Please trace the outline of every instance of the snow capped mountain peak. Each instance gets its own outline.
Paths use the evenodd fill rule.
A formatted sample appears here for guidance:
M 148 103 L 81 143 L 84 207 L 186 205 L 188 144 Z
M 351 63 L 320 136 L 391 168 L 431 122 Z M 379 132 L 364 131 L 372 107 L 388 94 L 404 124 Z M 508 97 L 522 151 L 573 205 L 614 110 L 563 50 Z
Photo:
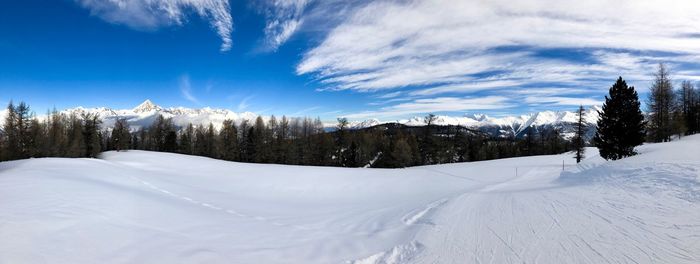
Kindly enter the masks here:
M 145 101 L 133 109 L 133 112 L 137 113 L 141 113 L 146 112 L 162 110 L 163 109 L 159 106 L 153 103 L 150 99 L 146 99 Z
M 433 120 L 433 124 L 440 126 L 451 125 L 457 125 L 482 131 L 495 136 L 503 137 L 520 136 L 524 135 L 528 128 L 533 127 L 538 130 L 543 129 L 556 129 L 565 137 L 572 137 L 573 125 L 578 121 L 578 113 L 575 111 L 543 111 L 523 115 L 499 117 L 490 117 L 484 114 L 466 114 L 460 117 L 439 115 Z M 410 126 L 422 126 L 426 125 L 424 117 L 417 116 L 412 118 L 390 122 L 384 122 L 374 119 L 351 122 L 354 128 L 363 128 L 388 123 L 398 123 Z M 593 106 L 585 110 L 583 114 L 584 122 L 588 127 L 595 127 L 598 117 L 599 106 Z M 589 133 L 592 135 L 595 131 L 590 129 Z
M 464 116 L 475 120 L 481 122 L 489 119 L 489 116 L 485 114 L 474 114 L 470 115 L 466 115 Z

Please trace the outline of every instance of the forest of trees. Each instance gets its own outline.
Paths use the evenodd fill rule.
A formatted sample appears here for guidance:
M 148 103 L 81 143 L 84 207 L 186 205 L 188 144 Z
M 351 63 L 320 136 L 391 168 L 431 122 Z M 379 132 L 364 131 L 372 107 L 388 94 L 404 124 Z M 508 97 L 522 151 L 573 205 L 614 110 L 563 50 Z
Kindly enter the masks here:
M 218 129 L 214 124 L 178 127 L 169 119 L 159 115 L 150 126 L 132 129 L 125 119 L 118 119 L 109 131 L 101 129 L 102 120 L 91 114 L 66 114 L 53 110 L 40 120 L 23 101 L 18 104 L 9 103 L 4 124 L 0 132 L 0 161 L 40 157 L 96 157 L 102 151 L 131 149 L 169 152 L 203 156 L 232 161 L 263 163 L 353 167 L 379 167 L 394 168 L 421 165 L 483 160 L 532 155 L 555 154 L 575 150 L 579 161 L 583 156 L 583 141 L 582 111 L 580 107 L 576 135 L 572 140 L 564 140 L 559 130 L 528 127 L 522 137 L 498 138 L 460 126 L 440 126 L 434 124 L 435 115 L 425 116 L 425 126 L 414 127 L 391 123 L 363 129 L 349 129 L 347 119 L 340 118 L 334 131 L 326 132 L 320 119 L 276 117 L 272 115 L 266 122 L 260 117 L 252 121 L 244 120 L 238 124 L 228 119 Z M 668 141 L 672 137 L 693 134 L 700 131 L 700 94 L 691 82 L 682 82 L 679 89 L 674 89 L 667 69 L 661 64 L 649 92 L 647 116 L 643 117 L 634 87 L 627 87 L 622 78 L 610 89 L 611 97 L 606 99 L 594 144 L 600 148 L 607 147 L 614 159 L 634 154 L 633 148 L 644 140 L 655 142 Z M 624 120 L 630 122 L 616 123 L 608 120 Z
M 398 124 L 387 124 L 364 129 L 349 129 L 347 119 L 338 119 L 337 129 L 326 133 L 320 119 L 276 117 L 272 115 L 266 123 L 260 116 L 252 122 L 245 120 L 238 124 L 226 119 L 218 130 L 214 125 L 177 127 L 171 119 L 158 116 L 151 126 L 132 130 L 124 118 L 117 120 L 110 131 L 99 130 L 101 122 L 95 115 L 67 115 L 54 110 L 41 120 L 32 114 L 25 102 L 17 105 L 10 103 L 0 142 L 0 160 L 10 160 L 37 157 L 96 157 L 101 151 L 134 149 L 178 153 L 203 156 L 232 161 L 304 165 L 355 167 L 367 166 L 393 168 L 420 165 L 483 160 L 530 155 L 561 153 L 570 150 L 571 144 L 562 138 L 556 130 L 538 130 L 531 127 L 523 139 L 492 138 L 480 132 L 457 126 L 439 126 L 431 123 L 436 116 L 430 115 L 426 117 L 427 126 L 411 127 Z
M 663 142 L 670 141 L 673 135 L 679 136 L 694 134 L 700 131 L 700 93 L 690 81 L 682 81 L 680 89 L 674 89 L 672 81 L 669 72 L 664 64 L 660 64 L 656 73 L 650 90 L 647 104 L 649 116 L 648 125 L 648 140 L 652 142 Z

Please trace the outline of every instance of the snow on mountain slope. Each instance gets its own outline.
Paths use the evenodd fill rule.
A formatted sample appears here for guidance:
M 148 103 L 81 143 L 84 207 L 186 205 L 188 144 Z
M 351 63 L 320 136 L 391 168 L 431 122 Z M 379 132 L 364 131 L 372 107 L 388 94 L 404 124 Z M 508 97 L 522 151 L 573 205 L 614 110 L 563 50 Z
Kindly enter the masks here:
M 118 119 L 123 118 L 127 120 L 133 130 L 137 130 L 142 127 L 150 126 L 159 114 L 167 118 L 171 118 L 176 126 L 184 127 L 191 123 L 194 125 L 207 125 L 211 123 L 219 130 L 224 120 L 229 119 L 234 120 L 237 124 L 244 120 L 253 120 L 257 118 L 257 114 L 246 112 L 238 113 L 224 109 L 214 109 L 210 108 L 194 109 L 180 107 L 164 108 L 155 104 L 148 99 L 142 103 L 133 109 L 115 110 L 103 107 L 97 108 L 87 108 L 79 107 L 62 111 L 63 113 L 68 114 L 74 113 L 79 114 L 86 113 L 97 114 L 103 121 L 102 127 L 107 130 L 113 127 L 115 123 Z
M 230 119 L 237 123 L 246 120 L 252 121 L 257 118 L 257 114 L 250 112 L 237 113 L 226 109 L 213 109 L 208 107 L 199 109 L 176 107 L 165 108 L 155 104 L 149 99 L 134 108 L 118 110 L 104 107 L 92 108 L 86 108 L 80 107 L 63 110 L 62 113 L 69 114 L 73 113 L 78 114 L 89 113 L 98 115 L 103 121 L 102 128 L 109 131 L 118 119 L 125 118 L 135 132 L 138 128 L 150 126 L 159 114 L 167 118 L 171 118 L 176 126 L 184 127 L 191 123 L 195 125 L 207 125 L 211 122 L 218 130 L 224 120 Z M 567 111 L 560 112 L 544 111 L 525 115 L 496 118 L 481 114 L 466 115 L 461 117 L 449 116 L 436 116 L 435 125 L 458 125 L 482 131 L 496 137 L 519 137 L 524 135 L 528 126 L 537 129 L 558 129 L 565 138 L 573 137 L 573 125 L 577 120 L 577 113 Z M 409 119 L 390 121 L 381 121 L 376 118 L 372 119 L 350 122 L 349 127 L 353 129 L 360 129 L 388 123 L 398 123 L 413 126 L 425 126 L 424 117 L 414 117 Z M 595 127 L 598 117 L 598 111 L 601 107 L 593 106 L 583 114 L 587 127 Z M 328 123 L 324 125 L 328 131 L 336 129 L 337 123 Z M 4 121 L 5 110 L 0 110 L 0 127 Z M 591 138 L 595 131 L 591 129 L 588 134 L 588 138 Z M 267 115 L 262 118 L 267 121 Z M 45 116 L 39 116 L 41 120 Z
M 573 136 L 573 126 L 578 120 L 578 116 L 576 112 L 564 111 L 559 112 L 551 111 L 543 111 L 524 115 L 495 118 L 480 114 L 467 115 L 460 117 L 437 115 L 432 124 L 443 126 L 447 125 L 462 126 L 482 131 L 494 136 L 502 137 L 521 136 L 525 133 L 528 128 L 533 127 L 536 129 L 547 129 L 551 128 L 558 129 L 565 138 L 569 138 Z M 355 129 L 364 128 L 387 123 L 398 123 L 410 126 L 422 126 L 426 125 L 424 117 L 414 117 L 408 119 L 384 122 L 374 119 L 350 122 L 350 127 Z M 584 115 L 584 122 L 587 127 L 595 127 L 599 117 L 597 112 L 602 109 L 596 105 L 585 110 Z M 596 132 L 591 130 L 589 134 L 589 138 Z M 328 124 L 328 126 L 333 126 L 336 124 Z
M 570 155 L 537 156 L 479 162 L 417 167 L 404 169 L 355 169 L 235 163 L 183 155 L 137 151 L 104 153 L 103 159 L 74 159 L 44 158 L 0 163 L 0 263 L 424 263 L 698 263 L 700 259 L 700 183 L 700 136 L 691 136 L 677 142 L 645 145 L 639 148 L 640 155 L 614 162 L 602 161 L 590 147 L 587 160 L 575 166 Z M 568 164 L 562 172 L 562 160 Z

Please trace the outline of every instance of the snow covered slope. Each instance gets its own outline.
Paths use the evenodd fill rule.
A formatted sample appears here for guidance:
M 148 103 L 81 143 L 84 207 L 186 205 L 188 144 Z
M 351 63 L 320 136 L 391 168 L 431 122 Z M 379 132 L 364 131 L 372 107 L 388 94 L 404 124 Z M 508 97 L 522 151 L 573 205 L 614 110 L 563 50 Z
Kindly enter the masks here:
M 0 163 L 0 263 L 535 263 L 699 263 L 700 256 L 700 135 L 675 142 L 639 147 L 640 155 L 615 162 L 604 162 L 589 148 L 587 159 L 577 167 L 570 155 L 541 156 L 399 169 L 352 169 L 235 163 L 183 155 L 137 151 L 104 153 L 103 159 L 34 159 Z

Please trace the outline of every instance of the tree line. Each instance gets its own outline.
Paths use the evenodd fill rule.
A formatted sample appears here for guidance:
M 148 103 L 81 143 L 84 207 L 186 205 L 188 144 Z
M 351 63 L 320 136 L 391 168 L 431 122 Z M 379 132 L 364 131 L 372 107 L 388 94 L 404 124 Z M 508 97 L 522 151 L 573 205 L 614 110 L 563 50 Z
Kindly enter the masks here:
M 11 101 L 7 108 L 7 112 L 0 135 L 0 160 L 12 160 L 36 157 L 96 157 L 103 149 L 101 142 L 103 133 L 100 129 L 101 120 L 96 115 L 87 113 L 79 115 L 75 114 L 68 115 L 62 114 L 54 109 L 44 121 L 40 121 L 30 109 L 26 103 L 22 102 L 15 106 Z
M 567 141 L 555 127 L 525 127 L 524 136 L 496 137 L 461 126 L 442 126 L 434 124 L 435 115 L 425 116 L 425 126 L 418 127 L 392 123 L 361 129 L 350 129 L 347 119 L 339 118 L 336 130 L 326 131 L 320 119 L 276 117 L 272 116 L 266 121 L 259 117 L 254 120 L 242 120 L 239 124 L 227 119 L 218 128 L 214 124 L 179 127 L 169 118 L 158 115 L 151 125 L 132 129 L 126 119 L 117 119 L 109 131 L 100 129 L 102 122 L 95 114 L 66 114 L 53 110 L 40 120 L 23 101 L 16 105 L 10 102 L 4 124 L 0 132 L 0 161 L 40 157 L 96 157 L 101 151 L 135 149 L 197 155 L 232 161 L 263 163 L 352 167 L 382 167 L 391 168 L 549 154 L 557 154 L 574 150 L 577 161 L 583 160 L 585 143 L 584 136 L 587 128 L 583 125 L 583 108 L 579 107 L 575 136 Z M 637 92 L 620 77 L 610 89 L 598 121 L 596 135 L 592 142 L 606 159 L 617 159 L 634 154 L 634 147 L 646 141 L 653 142 L 669 141 L 672 136 L 690 135 L 700 131 L 700 94 L 691 82 L 683 81 L 679 89 L 674 89 L 665 65 L 660 65 L 650 89 L 647 115 L 642 113 Z
M 41 120 L 35 116 L 23 101 L 16 107 L 11 101 L 0 138 L 0 160 L 11 160 L 38 157 L 96 157 L 101 151 L 135 149 L 203 156 L 232 161 L 302 165 L 354 167 L 377 167 L 392 168 L 445 163 L 485 160 L 518 156 L 562 153 L 571 149 L 570 142 L 562 138 L 557 129 L 546 129 L 528 128 L 524 138 L 495 138 L 478 131 L 459 126 L 440 126 L 434 124 L 435 115 L 428 115 L 425 119 L 427 126 L 414 127 L 397 124 L 386 124 L 364 129 L 350 129 L 348 119 L 340 118 L 334 131 L 326 131 L 320 119 L 276 117 L 272 116 L 266 121 L 259 117 L 252 121 L 242 120 L 238 125 L 232 120 L 225 120 L 218 129 L 214 124 L 179 127 L 169 118 L 158 115 L 150 126 L 132 129 L 126 119 L 117 119 L 110 130 L 100 130 L 101 120 L 94 114 L 66 114 L 54 110 Z
M 700 93 L 690 81 L 682 81 L 679 89 L 674 89 L 669 72 L 664 64 L 659 64 L 658 69 L 654 76 L 647 100 L 647 116 L 642 113 L 637 92 L 620 77 L 610 89 L 602 109 L 599 113 L 596 135 L 592 141 L 599 150 L 601 157 L 614 160 L 637 154 L 633 148 L 645 142 L 666 142 L 671 140 L 674 135 L 680 137 L 700 132 Z
M 320 119 L 276 117 L 272 115 L 266 123 L 260 116 L 251 122 L 245 119 L 238 124 L 226 119 L 218 130 L 213 124 L 196 126 L 189 124 L 183 130 L 174 125 L 171 119 L 158 116 L 150 127 L 137 129 L 133 134 L 125 120 L 119 120 L 110 134 L 104 137 L 104 144 L 107 150 L 133 149 L 169 152 L 209 157 L 231 161 L 301 165 L 356 167 L 375 167 L 392 168 L 444 163 L 482 160 L 529 155 L 561 153 L 569 149 L 570 144 L 561 138 L 556 129 L 535 132 L 534 126 L 530 136 L 523 140 L 491 138 L 482 133 L 458 126 L 439 126 L 432 124 L 421 127 L 411 127 L 398 124 L 386 124 L 364 129 L 350 129 L 348 119 L 340 118 L 334 131 L 326 132 Z M 433 114 L 426 117 L 428 124 L 436 118 Z

